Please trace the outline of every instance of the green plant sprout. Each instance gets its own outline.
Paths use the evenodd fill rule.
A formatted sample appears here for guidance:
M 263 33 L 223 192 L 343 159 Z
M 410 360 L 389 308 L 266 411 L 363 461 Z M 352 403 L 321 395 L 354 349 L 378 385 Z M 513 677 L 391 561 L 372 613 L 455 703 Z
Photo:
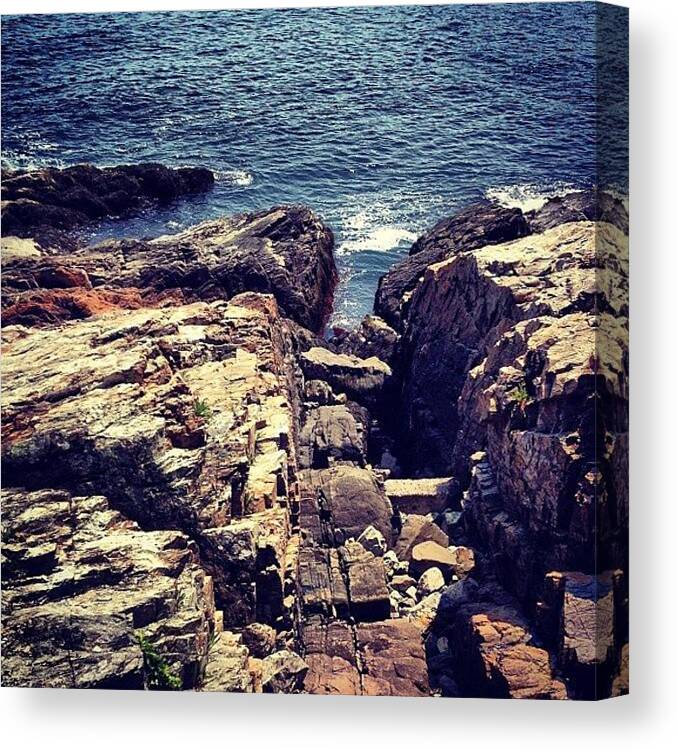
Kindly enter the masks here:
M 182 686 L 182 682 L 180 677 L 174 673 L 166 661 L 157 651 L 147 638 L 140 632 L 136 632 L 136 638 L 144 657 L 144 662 L 147 675 L 147 687 L 151 690 L 180 690 Z
M 205 420 L 210 420 L 212 413 L 206 401 L 200 399 L 196 399 L 193 404 L 194 415 Z

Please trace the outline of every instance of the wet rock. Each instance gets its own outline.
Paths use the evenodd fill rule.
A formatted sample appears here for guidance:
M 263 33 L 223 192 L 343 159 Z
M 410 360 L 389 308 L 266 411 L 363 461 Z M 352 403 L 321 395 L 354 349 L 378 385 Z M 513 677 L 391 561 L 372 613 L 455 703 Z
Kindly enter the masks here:
M 446 534 L 434 523 L 424 516 L 420 515 L 412 514 L 406 517 L 394 549 L 395 553 L 400 560 L 410 560 L 412 550 L 417 544 L 427 541 L 432 541 L 444 547 L 448 546 L 449 540 Z
M 452 253 L 469 251 L 483 246 L 503 243 L 527 235 L 529 231 L 528 225 L 520 209 L 504 207 L 489 201 L 471 205 L 451 217 L 443 218 L 415 242 L 410 250 L 410 256 L 435 248 L 443 252 L 444 257 L 449 257 Z
M 607 191 L 596 189 L 572 192 L 563 196 L 551 198 L 541 207 L 526 214 L 526 218 L 529 224 L 531 232 L 541 232 L 563 223 L 585 221 L 598 221 L 611 223 L 623 232 L 628 235 L 628 212 L 621 199 L 617 198 Z
M 214 182 L 214 175 L 210 170 L 196 167 L 169 168 L 159 164 L 143 164 L 101 168 L 86 164 L 61 169 L 49 168 L 33 171 L 4 171 L 2 183 L 2 221 L 4 234 L 30 237 L 37 228 L 45 226 L 60 229 L 67 229 L 108 216 L 117 216 L 140 208 L 152 201 L 167 203 L 184 194 L 203 192 L 211 188 Z
M 308 665 L 297 653 L 287 650 L 283 650 L 274 653 L 264 659 L 262 663 L 262 687 L 264 693 L 283 693 L 287 694 L 301 692 L 308 669 Z

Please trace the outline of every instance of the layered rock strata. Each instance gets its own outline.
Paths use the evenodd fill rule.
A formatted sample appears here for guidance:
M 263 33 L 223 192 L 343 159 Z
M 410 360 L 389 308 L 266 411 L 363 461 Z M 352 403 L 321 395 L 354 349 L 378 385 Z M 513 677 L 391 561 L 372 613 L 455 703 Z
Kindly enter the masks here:
M 224 300 L 246 291 L 274 294 L 285 316 L 314 331 L 321 330 L 331 310 L 332 295 L 336 281 L 332 234 L 311 210 L 297 206 L 281 206 L 269 210 L 206 222 L 179 233 L 150 240 L 109 240 L 68 253 L 52 254 L 36 243 L 34 253 L 18 253 L 10 247 L 3 253 L 3 324 L 37 325 L 90 317 L 116 307 L 131 308 L 174 305 L 195 301 Z
M 443 669 L 442 680 L 463 693 L 497 695 L 483 646 L 476 655 L 477 669 L 465 661 L 464 633 L 476 632 L 468 643 L 530 644 L 546 650 L 535 662 L 544 678 L 533 682 L 532 697 L 572 697 L 591 698 L 608 696 L 615 685 L 625 685 L 628 660 L 627 646 L 628 416 L 628 218 L 621 202 L 603 193 L 576 193 L 550 201 L 520 222 L 522 236 L 503 243 L 490 234 L 498 214 L 477 212 L 480 222 L 489 222 L 483 244 L 469 250 L 454 235 L 455 219 L 445 220 L 415 245 L 413 258 L 437 246 L 442 257 L 424 268 L 411 289 L 402 291 L 395 324 L 398 341 L 393 378 L 400 386 L 399 458 L 409 474 L 434 477 L 454 476 L 465 491 L 453 533 L 476 548 L 483 564 L 472 574 L 481 585 L 490 571 L 499 578 L 488 590 L 497 593 L 497 584 L 511 592 L 513 613 L 509 618 L 522 632 L 495 627 L 496 615 L 487 596 L 451 617 L 439 611 L 435 625 L 450 648 L 443 655 L 432 649 L 433 664 L 454 663 L 454 678 Z M 492 668 L 506 663 L 500 682 L 512 685 L 511 665 L 492 656 Z M 484 685 L 466 679 L 484 663 Z M 556 666 L 562 688 L 551 688 L 551 664 Z M 505 695 L 528 697 L 522 687 L 502 689 Z M 381 288 L 374 307 L 384 304 Z

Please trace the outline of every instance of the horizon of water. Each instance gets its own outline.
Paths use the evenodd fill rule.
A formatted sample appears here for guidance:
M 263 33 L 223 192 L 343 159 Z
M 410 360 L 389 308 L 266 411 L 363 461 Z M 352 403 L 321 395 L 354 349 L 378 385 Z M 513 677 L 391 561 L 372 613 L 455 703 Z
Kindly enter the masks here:
M 379 276 L 406 253 L 417 236 L 441 217 L 483 197 L 529 210 L 549 196 L 600 182 L 596 145 L 601 130 L 606 134 L 606 183 L 626 188 L 626 154 L 624 105 L 606 109 L 604 128 L 598 120 L 596 3 L 541 4 L 422 6 L 16 16 L 2 18 L 2 165 L 25 168 L 90 162 L 99 166 L 155 160 L 171 166 L 204 165 L 218 177 L 213 191 L 125 219 L 105 221 L 91 230 L 91 238 L 169 234 L 205 219 L 287 203 L 304 203 L 316 210 L 335 232 L 340 281 L 332 324 L 352 326 L 371 309 Z M 625 87 L 623 45 L 611 45 L 606 87 L 623 102 Z

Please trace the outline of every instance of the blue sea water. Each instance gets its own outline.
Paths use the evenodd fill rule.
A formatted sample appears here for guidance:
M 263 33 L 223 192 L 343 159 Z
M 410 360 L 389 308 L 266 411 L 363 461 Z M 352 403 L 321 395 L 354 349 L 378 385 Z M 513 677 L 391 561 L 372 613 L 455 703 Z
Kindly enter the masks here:
M 378 277 L 407 250 L 418 234 L 446 213 L 486 195 L 510 204 L 535 205 L 544 195 L 594 183 L 602 168 L 596 144 L 604 140 L 606 183 L 626 188 L 626 40 L 611 32 L 603 35 L 607 64 L 600 71 L 601 34 L 597 40 L 595 3 L 484 5 L 480 6 L 405 6 L 362 8 L 28 16 L 2 18 L 2 163 L 25 167 L 89 162 L 105 165 L 153 160 L 173 165 L 201 164 L 218 171 L 218 182 L 212 192 L 125 220 L 108 221 L 92 230 L 93 239 L 111 236 L 149 236 L 176 231 L 202 219 L 289 202 L 305 203 L 317 210 L 335 231 L 341 277 L 333 323 L 350 326 L 371 309 Z M 610 105 L 597 118 L 601 75 Z

